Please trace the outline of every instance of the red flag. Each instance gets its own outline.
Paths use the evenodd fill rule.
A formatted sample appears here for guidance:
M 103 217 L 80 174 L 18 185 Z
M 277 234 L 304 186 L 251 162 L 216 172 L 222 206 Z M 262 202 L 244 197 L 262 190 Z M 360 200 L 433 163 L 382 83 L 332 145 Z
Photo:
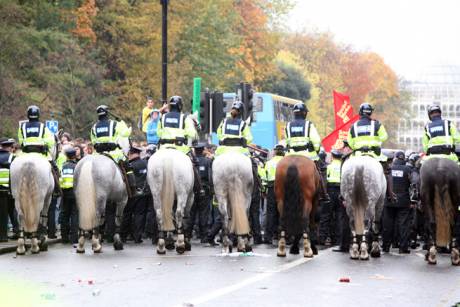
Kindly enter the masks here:
M 353 112 L 352 107 L 350 103 L 350 99 L 347 95 L 334 91 L 333 92 L 334 103 L 335 117 L 335 125 L 336 129 L 340 127 L 349 121 L 353 116 Z
M 347 122 L 343 124 L 323 139 L 322 144 L 326 152 L 330 152 L 333 149 L 341 149 L 343 146 L 343 140 L 347 139 L 348 133 L 350 129 L 351 125 L 359 119 L 359 115 L 355 115 Z

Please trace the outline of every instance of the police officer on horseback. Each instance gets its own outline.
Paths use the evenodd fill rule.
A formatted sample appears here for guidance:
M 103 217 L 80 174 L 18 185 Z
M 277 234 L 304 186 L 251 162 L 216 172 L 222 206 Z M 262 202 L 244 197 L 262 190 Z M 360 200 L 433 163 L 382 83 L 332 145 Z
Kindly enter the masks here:
M 21 147 L 21 150 L 25 153 L 39 153 L 47 156 L 52 167 L 52 172 L 55 183 L 55 194 L 60 194 L 59 183 L 59 170 L 49 154 L 50 153 L 50 149 L 56 146 L 56 137 L 49 130 L 44 123 L 40 122 L 40 108 L 35 105 L 28 106 L 27 113 L 28 121 L 21 123 L 18 132 L 18 141 Z
M 126 124 L 122 121 L 114 120 L 109 118 L 109 107 L 105 105 L 101 105 L 96 108 L 96 112 L 98 116 L 98 120 L 92 127 L 90 135 L 91 140 L 97 153 L 106 155 L 116 163 L 117 163 L 121 170 L 128 189 L 128 195 L 131 196 L 135 189 L 135 178 L 131 168 L 125 160 L 125 157 L 123 152 L 118 145 L 118 140 L 121 135 L 129 134 L 130 131 Z
M 357 156 L 364 155 L 369 155 L 377 159 L 383 166 L 387 187 L 387 197 L 389 201 L 394 202 L 396 201 L 396 197 L 393 191 L 391 180 L 391 169 L 387 161 L 387 157 L 382 154 L 381 149 L 382 143 L 388 139 L 388 135 L 383 125 L 377 120 L 370 118 L 374 110 L 371 104 L 365 102 L 360 105 L 359 111 L 360 119 L 352 125 L 349 131 L 347 140 L 350 147 L 353 151 L 353 155 Z
M 288 154 L 294 154 L 303 155 L 314 161 L 321 178 L 320 185 L 320 198 L 324 201 L 328 201 L 329 197 L 326 190 L 325 180 L 323 175 L 322 164 L 320 161 L 318 154 L 320 150 L 320 146 L 321 140 L 314 124 L 306 119 L 308 113 L 308 109 L 304 103 L 299 102 L 295 104 L 293 108 L 294 116 L 294 120 L 289 122 L 286 126 L 285 133 L 288 150 Z
M 171 148 L 179 150 L 189 156 L 193 164 L 194 174 L 194 193 L 198 195 L 203 195 L 205 192 L 202 187 L 199 173 L 197 169 L 198 167 L 198 162 L 191 151 L 190 147 L 188 145 L 188 140 L 192 141 L 198 139 L 197 130 L 198 124 L 194 121 L 192 117 L 182 113 L 183 104 L 182 97 L 178 96 L 171 96 L 169 103 L 169 112 L 163 115 L 159 123 L 157 133 L 160 139 L 159 142 L 161 148 Z
M 457 132 L 455 124 L 448 120 L 441 118 L 442 111 L 439 105 L 434 104 L 428 107 L 428 115 L 430 122 L 425 127 L 424 133 L 422 141 L 423 147 L 423 151 L 428 155 L 423 160 L 428 159 L 431 157 L 435 157 L 446 158 L 458 162 L 458 159 L 455 153 L 455 143 L 460 141 L 460 136 Z

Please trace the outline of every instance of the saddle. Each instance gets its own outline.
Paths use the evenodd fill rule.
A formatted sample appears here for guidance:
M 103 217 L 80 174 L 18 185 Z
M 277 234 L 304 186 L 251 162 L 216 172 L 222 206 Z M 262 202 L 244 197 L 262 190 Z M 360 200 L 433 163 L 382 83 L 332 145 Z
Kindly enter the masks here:
M 130 169 L 130 168 L 127 162 L 120 160 L 118 163 L 114 160 L 112 156 L 105 152 L 100 152 L 100 154 L 105 156 L 112 160 L 117 166 L 121 172 L 122 176 L 122 179 L 126 187 L 128 195 L 128 199 L 132 197 L 134 193 L 133 190 L 133 186 L 135 190 L 135 180 L 134 175 Z M 131 179 L 130 174 L 133 175 Z

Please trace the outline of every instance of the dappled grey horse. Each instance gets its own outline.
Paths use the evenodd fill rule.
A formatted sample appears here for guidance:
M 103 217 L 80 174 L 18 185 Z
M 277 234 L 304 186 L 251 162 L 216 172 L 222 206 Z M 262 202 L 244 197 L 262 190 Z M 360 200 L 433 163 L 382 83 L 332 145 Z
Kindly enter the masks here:
M 365 260 L 369 259 L 368 246 L 366 237 L 369 231 L 372 230 L 372 240 L 371 257 L 380 257 L 380 247 L 378 241 L 378 235 L 380 231 L 380 220 L 383 208 L 386 190 L 386 183 L 383 169 L 380 163 L 372 157 L 366 156 L 359 156 L 357 157 L 352 157 L 345 161 L 342 168 L 341 193 L 344 200 L 347 214 L 350 220 L 350 225 L 353 237 L 353 241 L 350 250 L 350 255 L 352 259 L 358 259 Z
M 10 168 L 11 180 L 11 189 L 12 195 L 15 200 L 15 205 L 19 218 L 20 229 L 21 229 L 17 247 L 17 255 L 25 255 L 25 235 L 31 235 L 31 252 L 36 253 L 47 250 L 46 238 L 47 216 L 55 184 L 50 163 L 45 155 L 37 153 L 28 153 L 17 157 L 13 161 Z M 50 149 L 50 154 L 54 160 L 56 154 L 56 147 Z M 38 233 L 39 224 L 42 230 Z
M 104 222 L 104 218 L 107 202 L 114 202 L 116 205 L 116 213 L 115 222 L 116 228 L 114 236 L 114 246 L 115 250 L 120 250 L 124 248 L 119 234 L 123 211 L 126 205 L 128 198 L 128 193 L 126 185 L 123 180 L 122 173 L 117 164 L 110 158 L 102 154 L 86 155 L 76 166 L 74 176 L 74 189 L 79 215 L 79 225 L 80 227 L 77 253 L 84 253 L 85 236 L 87 232 L 92 232 L 92 248 L 93 252 L 100 253 L 102 248 L 100 242 L 99 228 Z M 118 142 L 124 153 L 128 152 L 130 144 L 127 137 L 121 138 Z

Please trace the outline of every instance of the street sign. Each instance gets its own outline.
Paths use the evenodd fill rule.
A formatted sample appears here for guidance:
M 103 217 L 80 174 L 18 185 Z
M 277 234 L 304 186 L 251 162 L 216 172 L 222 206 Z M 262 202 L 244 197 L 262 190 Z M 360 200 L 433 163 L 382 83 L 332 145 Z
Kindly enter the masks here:
M 51 133 L 56 134 L 58 131 L 58 121 L 53 120 L 49 120 L 47 121 L 46 122 L 46 127 L 49 129 Z

